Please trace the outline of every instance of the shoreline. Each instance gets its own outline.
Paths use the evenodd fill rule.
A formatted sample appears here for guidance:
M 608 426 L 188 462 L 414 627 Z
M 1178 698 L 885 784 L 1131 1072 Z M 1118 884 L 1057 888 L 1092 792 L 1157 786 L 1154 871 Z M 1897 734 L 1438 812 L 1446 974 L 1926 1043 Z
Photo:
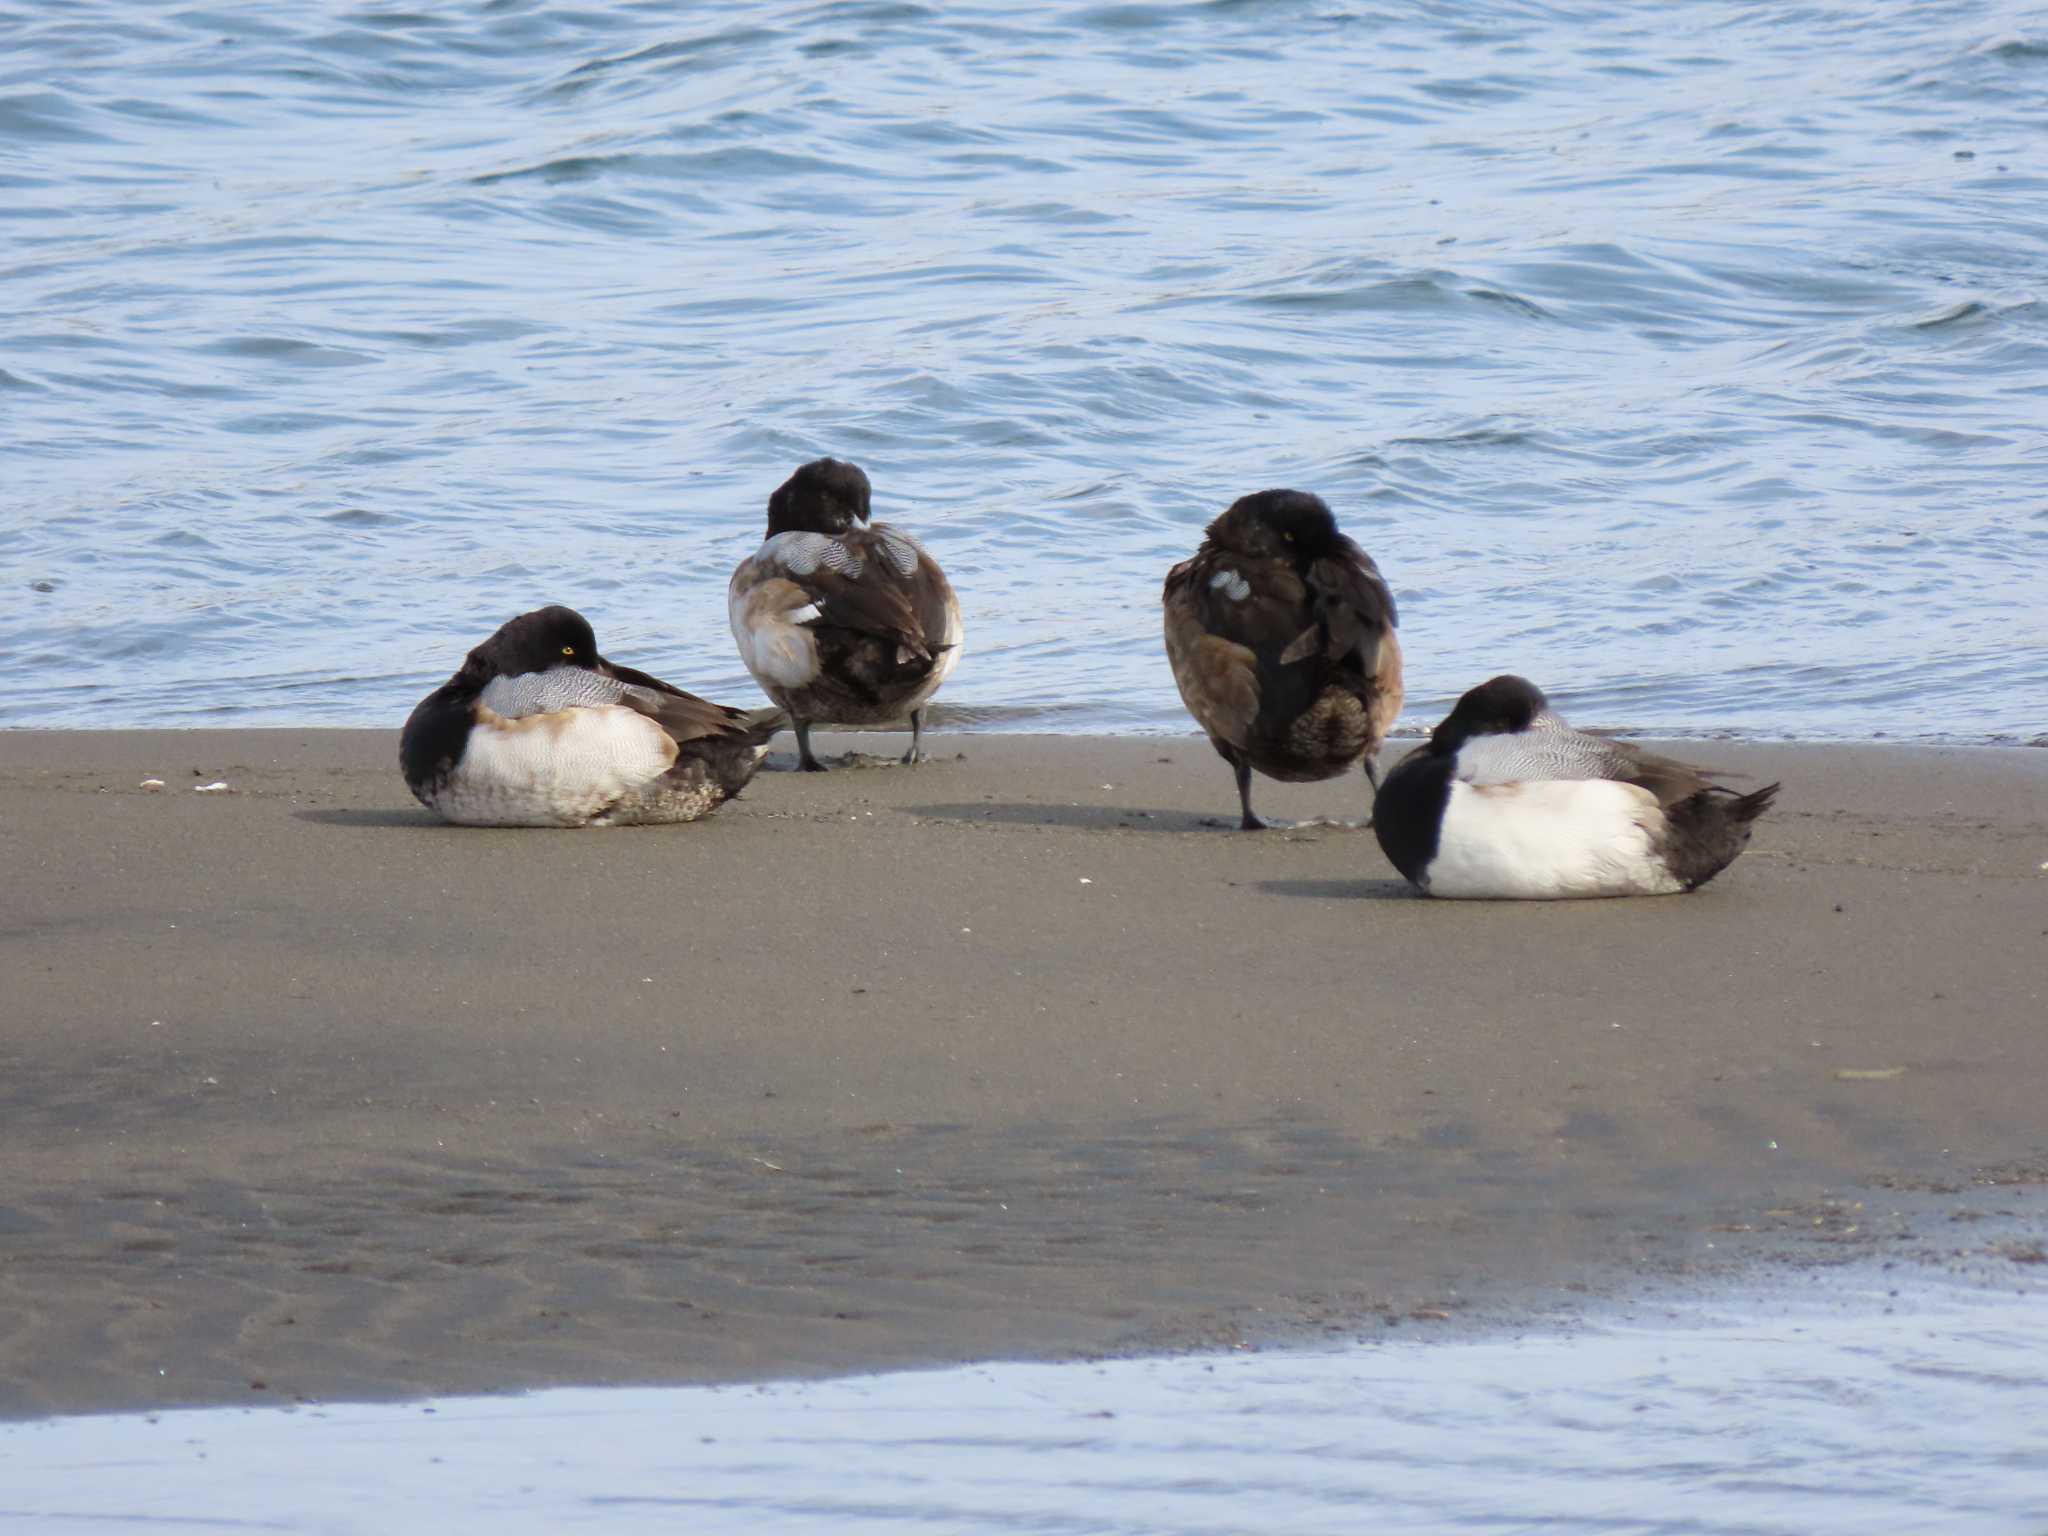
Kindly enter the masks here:
M 1613 903 L 1437 904 L 1413 896 L 1357 830 L 1237 834 L 1229 773 L 1200 738 L 935 734 L 925 768 L 763 773 L 742 799 L 695 826 L 550 832 L 445 828 L 413 804 L 395 770 L 395 731 L 0 732 L 0 834 L 18 876 L 0 896 L 0 938 L 16 1020 L 0 1049 L 0 1415 L 487 1391 L 542 1385 L 756 1380 L 998 1358 L 1057 1359 L 1289 1341 L 1383 1326 L 1507 1326 L 1647 1281 L 1911 1249 L 1948 1195 L 1913 1195 L 1897 1222 L 1852 1212 L 1884 1183 L 1959 1189 L 1984 1169 L 2023 1192 L 2048 1179 L 2042 965 L 2048 939 L 2048 758 L 2032 748 L 1713 743 L 1716 766 L 1787 782 L 1748 854 L 1697 895 Z M 1365 784 L 1257 785 L 1262 814 L 1359 817 Z M 825 754 L 873 744 L 865 734 L 820 739 Z
M 1060 707 L 959 706 L 949 709 L 937 703 L 928 706 L 926 729 L 937 739 L 979 740 L 1016 738 L 1092 742 L 1200 742 L 1204 738 L 1183 709 L 1168 718 L 1114 725 L 1068 720 Z M 1670 745 L 1731 743 L 1762 748 L 1795 747 L 2017 751 L 2048 751 L 2048 731 L 2025 736 L 2012 732 L 1966 734 L 1932 731 L 1915 735 L 1793 735 L 1762 728 L 1725 727 L 1690 729 L 1674 725 L 1630 725 L 1594 721 L 1582 726 L 1574 719 L 1572 725 L 1597 734 Z M 399 727 L 385 723 L 281 723 L 78 726 L 0 722 L 0 742 L 12 737 L 71 736 L 86 738 L 149 736 L 395 735 Z M 1388 733 L 1382 759 L 1391 765 L 1399 750 L 1428 738 L 1434 722 L 1414 720 L 1396 724 Z M 907 725 L 865 726 L 841 726 L 817 734 L 863 740 L 908 734 Z M 764 696 L 734 707 L 767 708 Z M 409 705 L 398 709 L 401 722 Z

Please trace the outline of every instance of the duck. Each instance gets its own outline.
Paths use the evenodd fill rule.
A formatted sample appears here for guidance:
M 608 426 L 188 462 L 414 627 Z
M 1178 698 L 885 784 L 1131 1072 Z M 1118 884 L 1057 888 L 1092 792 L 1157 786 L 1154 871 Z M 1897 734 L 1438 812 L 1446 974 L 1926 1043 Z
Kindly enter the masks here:
M 591 623 L 573 608 L 549 606 L 515 616 L 469 653 L 457 672 L 415 706 L 401 733 L 399 762 L 416 799 L 449 822 L 463 825 L 573 827 L 696 821 L 739 793 L 754 775 L 772 734 L 787 722 L 781 710 L 744 711 L 710 702 L 600 655 Z
M 1319 495 L 1290 489 L 1268 489 L 1240 498 L 1209 524 L 1195 556 L 1172 567 L 1163 590 L 1165 648 L 1181 698 L 1236 776 L 1244 831 L 1267 827 L 1251 808 L 1252 771 L 1283 781 L 1320 781 L 1341 775 L 1362 759 L 1369 784 L 1378 789 L 1377 753 L 1403 702 L 1402 660 L 1394 596 L 1370 555 L 1339 531 L 1329 505 Z
M 1674 894 L 1696 890 L 1725 869 L 1749 845 L 1754 821 L 1769 809 L 1782 786 L 1777 782 L 1743 795 L 1715 781 L 1714 773 L 1619 740 L 1573 729 L 1551 707 L 1545 694 L 1525 677 L 1503 674 L 1467 691 L 1422 744 L 1393 767 L 1376 794 L 1373 822 L 1379 845 L 1396 869 L 1426 895 L 1449 898 L 1554 899 Z
M 766 540 L 734 571 L 729 587 L 729 618 L 742 659 L 759 686 L 790 718 L 798 744 L 801 771 L 826 772 L 810 745 L 813 724 L 874 725 L 909 721 L 912 740 L 901 762 L 914 768 L 924 757 L 921 742 L 926 706 L 956 666 L 964 634 L 959 603 L 941 567 L 913 536 L 889 523 L 871 523 L 871 484 L 858 464 L 826 457 L 799 466 L 768 500 Z

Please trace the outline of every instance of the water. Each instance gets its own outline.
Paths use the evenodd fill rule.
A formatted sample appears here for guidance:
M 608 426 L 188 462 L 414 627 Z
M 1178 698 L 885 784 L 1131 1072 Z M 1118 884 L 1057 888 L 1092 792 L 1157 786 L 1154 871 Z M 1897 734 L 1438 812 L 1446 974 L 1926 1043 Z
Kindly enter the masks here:
M 1000 1365 L 761 1388 L 576 1390 L 419 1404 L 82 1418 L 0 1427 L 0 1521 L 19 1536 L 143 1530 L 391 1535 L 473 1529 L 503 1533 L 828 1531 L 845 1536 L 940 1530 L 1167 1536 L 1405 1532 L 1683 1533 L 1687 1536 L 2039 1535 L 2048 1528 L 2048 1314 L 2041 1297 L 1959 1290 L 1919 1295 L 1908 1313 L 1888 1313 L 1882 1290 L 1823 1284 L 1820 1295 L 1745 1307 L 1746 1322 L 1699 1314 L 1532 1338 L 1063 1366 Z
M 2048 670 L 2048 13 L 2030 4 L 1578 4 L 1136 3 L 348 4 L 0 0 L 0 725 L 391 724 L 502 617 L 547 599 L 586 608 L 610 651 L 734 703 L 755 699 L 725 630 L 724 579 L 757 539 L 765 495 L 798 460 L 831 450 L 871 470 L 881 512 L 918 530 L 953 572 L 969 616 L 969 655 L 946 694 L 954 721 L 1064 730 L 1187 729 L 1156 638 L 1159 579 L 1230 498 L 1278 482 L 1319 490 L 1385 567 L 1402 601 L 1414 724 L 1494 670 L 1525 670 L 1589 724 L 1812 737 L 2036 735 Z

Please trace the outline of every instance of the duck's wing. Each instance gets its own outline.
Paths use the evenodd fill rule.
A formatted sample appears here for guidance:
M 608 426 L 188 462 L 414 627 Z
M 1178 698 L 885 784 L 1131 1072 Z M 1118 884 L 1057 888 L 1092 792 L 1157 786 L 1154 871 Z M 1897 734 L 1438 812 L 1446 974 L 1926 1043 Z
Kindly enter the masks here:
M 1163 591 L 1166 645 L 1178 687 L 1192 714 L 1214 738 L 1243 747 L 1259 714 L 1262 674 L 1283 664 L 1282 654 L 1308 621 L 1306 593 L 1300 580 L 1281 562 L 1248 558 L 1206 545 L 1196 556 L 1171 569 Z
M 1695 766 L 1649 752 L 1630 743 L 1571 728 L 1552 711 L 1542 711 L 1525 731 L 1474 736 L 1458 748 L 1456 778 L 1475 785 L 1498 784 L 1529 780 L 1607 780 L 1630 783 L 1655 795 L 1660 805 L 1669 806 L 1711 786 L 1711 776 Z
M 1308 572 L 1306 586 L 1311 624 L 1292 637 L 1281 658 L 1288 663 L 1319 652 L 1334 663 L 1357 671 L 1372 679 L 1381 671 L 1379 649 L 1398 623 L 1394 597 L 1372 558 L 1349 538 L 1340 538 L 1338 552 L 1313 562 Z
M 940 565 L 913 535 L 888 523 L 875 523 L 866 534 L 902 583 L 916 616 L 923 644 L 933 653 L 959 645 L 962 635 L 959 604 Z
M 603 670 L 564 666 L 542 672 L 495 678 L 481 692 L 478 703 L 504 720 L 523 720 L 570 711 L 624 707 L 655 722 L 678 744 L 718 735 L 748 733 L 753 719 L 744 711 L 712 703 L 637 670 L 606 661 Z
M 619 679 L 589 668 L 562 666 L 545 671 L 493 678 L 481 691 L 478 702 L 498 716 L 512 720 L 553 713 L 566 709 L 601 707 L 619 703 L 626 685 Z
M 893 546 L 870 528 L 839 535 L 792 531 L 771 537 L 748 563 L 750 583 L 757 585 L 780 581 L 801 591 L 804 600 L 777 613 L 779 622 L 817 627 L 833 627 L 881 637 L 924 657 L 930 655 L 930 646 L 896 547 L 908 543 L 899 533 Z M 918 551 L 910 545 L 913 572 Z
M 679 745 L 712 737 L 758 734 L 759 715 L 709 701 L 635 669 L 606 662 L 622 689 L 617 701 L 656 721 Z

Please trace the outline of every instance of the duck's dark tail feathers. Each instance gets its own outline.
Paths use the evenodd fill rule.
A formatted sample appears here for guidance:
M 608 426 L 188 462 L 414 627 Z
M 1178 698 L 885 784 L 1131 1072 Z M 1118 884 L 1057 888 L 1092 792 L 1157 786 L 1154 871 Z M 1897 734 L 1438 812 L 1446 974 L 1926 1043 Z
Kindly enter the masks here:
M 1729 865 L 1748 846 L 1752 823 L 1772 805 L 1781 785 L 1776 782 L 1743 796 L 1718 787 L 1701 790 L 1668 809 L 1664 856 L 1668 866 L 1688 891 L 1700 887 Z
M 1771 807 L 1781 786 L 1780 782 L 1774 782 L 1756 791 L 1745 795 L 1735 795 L 1723 805 L 1724 814 L 1734 821 L 1746 825 L 1754 821 Z
M 790 718 L 785 710 L 777 707 L 768 707 L 745 712 L 739 722 L 748 740 L 755 745 L 764 744 L 777 732 L 790 726 Z

